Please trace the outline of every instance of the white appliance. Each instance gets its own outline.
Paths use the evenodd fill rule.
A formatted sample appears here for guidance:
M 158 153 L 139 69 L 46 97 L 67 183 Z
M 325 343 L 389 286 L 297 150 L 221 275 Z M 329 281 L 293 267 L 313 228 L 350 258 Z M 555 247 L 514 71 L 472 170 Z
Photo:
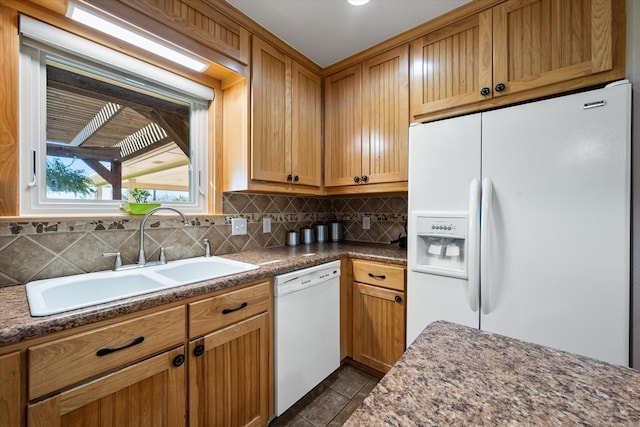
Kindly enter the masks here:
M 409 162 L 409 183 L 407 343 L 411 343 L 428 324 L 437 320 L 446 320 L 622 365 L 629 364 L 630 271 L 630 114 L 631 88 L 628 82 L 619 82 L 602 89 L 410 127 Z
M 275 396 L 276 416 L 279 416 L 340 366 L 340 260 L 296 271 L 275 277 L 274 287 L 275 307 Z

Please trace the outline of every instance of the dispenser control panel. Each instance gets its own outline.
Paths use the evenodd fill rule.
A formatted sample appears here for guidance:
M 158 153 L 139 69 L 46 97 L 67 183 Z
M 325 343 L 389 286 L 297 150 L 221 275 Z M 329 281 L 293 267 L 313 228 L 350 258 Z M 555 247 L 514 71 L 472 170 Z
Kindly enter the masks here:
M 417 216 L 417 234 L 422 235 L 428 235 L 455 238 L 465 238 L 467 233 L 467 219 L 465 216 L 459 217 L 442 217 L 428 216 Z

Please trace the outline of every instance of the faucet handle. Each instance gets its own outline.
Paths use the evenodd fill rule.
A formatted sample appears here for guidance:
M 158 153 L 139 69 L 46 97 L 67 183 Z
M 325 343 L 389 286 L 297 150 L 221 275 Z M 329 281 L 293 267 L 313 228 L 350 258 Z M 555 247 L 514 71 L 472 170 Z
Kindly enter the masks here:
M 205 257 L 211 257 L 211 245 L 209 240 L 205 238 L 203 241 L 203 242 L 205 249 Z
M 168 250 L 174 248 L 174 246 L 169 246 L 167 247 L 161 247 L 160 249 L 159 262 L 162 264 L 166 264 L 166 261 L 165 250 Z
M 116 258 L 115 260 L 115 264 L 114 271 L 116 271 L 122 268 L 122 261 L 120 252 L 114 252 L 110 253 L 103 253 L 102 256 L 105 257 L 110 257 L 114 256 Z

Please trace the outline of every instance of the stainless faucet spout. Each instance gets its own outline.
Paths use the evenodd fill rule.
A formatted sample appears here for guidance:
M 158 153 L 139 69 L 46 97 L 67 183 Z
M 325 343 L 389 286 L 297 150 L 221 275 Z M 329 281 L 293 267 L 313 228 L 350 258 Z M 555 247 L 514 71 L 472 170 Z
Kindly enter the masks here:
M 145 215 L 140 224 L 139 237 L 139 247 L 138 266 L 143 268 L 146 264 L 146 259 L 144 247 L 144 229 L 147 219 L 151 216 L 157 212 L 161 210 L 167 210 L 172 211 L 180 215 L 184 226 L 188 226 L 189 222 L 184 213 L 175 208 L 169 207 L 165 207 L 161 206 L 151 210 Z

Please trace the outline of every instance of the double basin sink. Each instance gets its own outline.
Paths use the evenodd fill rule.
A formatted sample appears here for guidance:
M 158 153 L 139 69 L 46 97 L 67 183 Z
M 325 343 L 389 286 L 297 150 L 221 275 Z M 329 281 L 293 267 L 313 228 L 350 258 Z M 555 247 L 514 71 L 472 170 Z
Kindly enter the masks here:
M 165 264 L 117 271 L 104 271 L 57 278 L 40 280 L 27 283 L 26 288 L 31 316 L 44 316 L 162 290 L 188 284 L 258 269 L 258 265 L 251 264 L 214 256 L 185 259 L 171 262 Z

